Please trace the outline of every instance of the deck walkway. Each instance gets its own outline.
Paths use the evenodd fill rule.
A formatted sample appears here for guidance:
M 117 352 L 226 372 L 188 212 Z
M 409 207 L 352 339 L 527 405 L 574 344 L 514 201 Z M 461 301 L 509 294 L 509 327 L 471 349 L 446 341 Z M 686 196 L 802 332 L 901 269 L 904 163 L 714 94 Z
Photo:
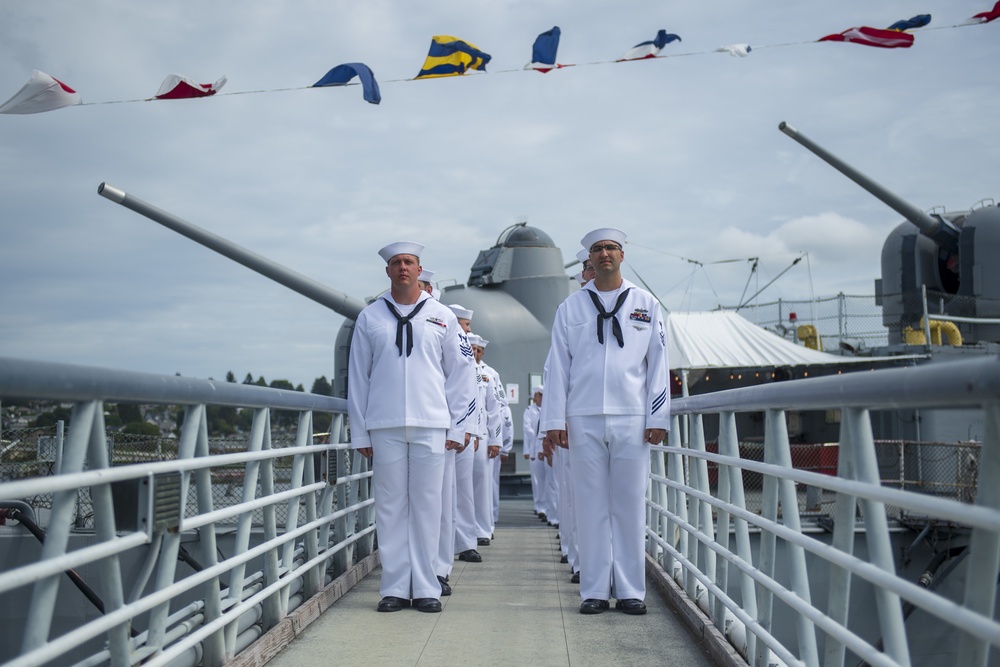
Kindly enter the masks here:
M 667 664 L 698 667 L 715 665 L 705 648 L 650 584 L 647 594 L 648 615 L 630 617 L 612 609 L 598 616 L 579 615 L 579 586 L 571 583 L 568 566 L 560 563 L 556 530 L 541 523 L 533 514 L 529 500 L 501 500 L 501 514 L 492 545 L 479 548 L 485 560 L 478 565 L 457 561 L 451 577 L 454 595 L 442 598 L 443 613 L 426 614 L 407 609 L 393 613 L 377 613 L 380 570 L 376 569 L 298 634 L 297 638 L 267 663 L 267 667 L 328 667 L 332 664 L 421 666 L 530 665 L 558 666 Z

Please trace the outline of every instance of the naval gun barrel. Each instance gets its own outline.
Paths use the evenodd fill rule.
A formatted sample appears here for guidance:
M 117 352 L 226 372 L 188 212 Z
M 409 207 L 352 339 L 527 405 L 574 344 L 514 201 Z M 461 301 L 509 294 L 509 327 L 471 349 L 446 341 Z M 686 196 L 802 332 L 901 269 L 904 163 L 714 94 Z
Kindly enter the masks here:
M 814 142 L 785 122 L 781 122 L 778 127 L 784 133 L 799 143 L 915 225 L 923 235 L 929 238 L 942 248 L 951 253 L 958 253 L 959 230 L 947 220 L 939 216 L 933 217 L 895 194 Z
M 106 183 L 101 183 L 97 190 L 99 194 L 112 201 L 136 212 L 184 236 L 325 306 L 349 319 L 356 319 L 366 304 L 240 246 L 226 239 L 196 226 Z

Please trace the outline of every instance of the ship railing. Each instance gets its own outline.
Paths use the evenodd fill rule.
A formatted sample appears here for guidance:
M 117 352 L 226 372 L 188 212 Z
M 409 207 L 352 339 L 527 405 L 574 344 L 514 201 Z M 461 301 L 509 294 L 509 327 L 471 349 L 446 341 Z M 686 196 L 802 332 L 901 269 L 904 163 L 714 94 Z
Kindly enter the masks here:
M 984 665 L 1000 647 L 1000 627 L 995 612 L 1000 550 L 1000 358 L 988 358 L 783 382 L 676 399 L 672 403 L 673 423 L 666 446 L 653 447 L 647 518 L 647 549 L 670 589 L 752 665 L 911 665 L 911 647 L 927 640 L 908 632 L 906 619 L 914 609 L 932 617 L 944 644 L 951 643 L 956 666 Z M 973 503 L 880 484 L 870 411 L 901 408 L 982 409 L 984 428 L 978 459 L 977 493 Z M 785 412 L 795 410 L 841 411 L 837 476 L 793 468 Z M 886 505 L 926 517 L 925 529 L 903 553 L 909 554 L 931 525 L 948 527 L 947 544 L 937 544 L 939 560 L 951 558 L 953 592 L 950 598 L 937 588 L 948 569 L 907 578 L 899 574 L 892 539 L 912 535 L 886 517 Z M 834 493 L 833 509 L 820 530 L 806 530 L 796 489 L 813 486 Z M 736 413 L 764 413 L 764 461 L 741 459 Z M 760 511 L 748 511 L 743 483 L 744 470 L 764 477 Z M 704 423 L 708 416 L 719 421 L 718 453 L 706 451 Z M 708 463 L 718 465 L 718 483 L 710 485 Z M 860 596 L 858 586 L 866 583 L 875 596 Z M 873 599 L 877 608 L 874 625 L 870 611 Z M 861 533 L 866 544 L 854 544 Z
M 315 614 L 330 604 L 330 587 L 372 558 L 374 527 L 368 460 L 350 454 L 345 400 L 259 386 L 70 365 L 0 358 L 0 397 L 72 402 L 72 414 L 56 475 L 36 475 L 0 482 L 0 506 L 8 517 L 30 525 L 45 538 L 35 558 L 0 573 L 0 602 L 25 610 L 22 647 L 4 662 L 9 667 L 54 663 L 72 665 L 223 665 L 301 604 L 320 605 Z M 111 465 L 103 413 L 105 403 L 122 401 L 182 407 L 184 415 L 174 460 Z M 252 427 L 244 449 L 216 454 L 208 443 L 207 410 L 216 405 L 253 411 Z M 79 608 L 79 593 L 60 595 L 68 573 L 87 572 L 89 596 L 102 611 L 67 613 L 66 604 Z M 297 412 L 297 426 L 294 445 L 273 447 L 271 410 Z M 232 483 L 232 469 L 239 469 L 240 499 L 220 508 L 213 500 L 213 485 Z M 83 494 L 91 498 L 93 519 L 88 538 L 80 541 L 76 505 Z M 49 493 L 52 499 L 43 530 L 35 521 L 26 499 Z M 324 444 L 314 442 L 314 418 L 320 415 L 333 419 Z M 56 619 L 81 616 L 79 624 L 59 628 Z M 278 469 L 284 482 L 275 483 Z

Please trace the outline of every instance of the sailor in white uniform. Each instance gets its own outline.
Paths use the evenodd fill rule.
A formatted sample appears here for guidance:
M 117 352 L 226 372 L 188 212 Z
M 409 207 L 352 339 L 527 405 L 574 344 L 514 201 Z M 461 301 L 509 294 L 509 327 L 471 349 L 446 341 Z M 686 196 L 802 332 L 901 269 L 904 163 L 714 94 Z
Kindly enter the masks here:
M 474 346 L 474 352 L 478 361 L 479 370 L 486 387 L 487 428 L 488 434 L 487 463 L 483 481 L 489 497 L 482 500 L 486 501 L 481 513 L 477 505 L 477 521 L 487 540 L 492 540 L 498 513 L 499 491 L 499 470 L 503 445 L 504 409 L 507 403 L 505 392 L 501 384 L 499 373 L 483 361 L 484 353 L 490 341 L 479 337 L 479 347 Z
M 454 562 L 455 546 L 456 487 L 455 466 L 457 452 L 462 451 L 468 443 L 469 436 L 467 432 L 462 448 L 445 451 L 445 464 L 442 489 L 442 501 L 441 524 L 438 553 L 435 569 L 441 588 L 441 596 L 448 596 L 453 593 L 449 581 Z M 432 282 L 436 272 L 424 268 L 418 278 L 418 287 L 435 299 L 439 298 L 440 292 L 434 288 Z M 464 330 L 459 332 L 461 350 L 471 363 L 473 359 L 472 350 L 468 343 Z
M 588 249 L 597 276 L 578 292 L 571 295 L 558 307 L 553 327 L 546 382 L 545 413 L 546 446 L 569 447 L 581 572 L 581 614 L 599 614 L 609 607 L 609 598 L 617 598 L 616 607 L 629 614 L 646 614 L 644 564 L 645 500 L 648 483 L 650 445 L 662 442 L 669 427 L 669 392 L 665 335 L 658 300 L 620 276 L 626 233 L 614 228 L 601 228 L 586 235 L 580 243 Z
M 506 390 L 503 390 L 505 399 L 502 412 L 501 434 L 502 442 L 500 452 L 500 456 L 494 459 L 493 518 L 494 526 L 499 522 L 500 476 L 502 463 L 508 459 L 513 447 L 513 421 L 512 412 L 506 399 Z M 497 381 L 499 386 L 499 375 Z
M 441 291 L 433 286 L 433 279 L 436 274 L 436 272 L 424 268 L 418 278 L 418 287 L 429 294 L 435 299 L 440 300 Z
M 471 368 L 460 347 L 459 326 L 453 312 L 418 289 L 420 243 L 400 242 L 383 247 L 378 253 L 386 261 L 391 290 L 361 311 L 356 321 L 349 357 L 348 406 L 353 448 L 373 460 L 373 480 L 377 529 L 382 568 L 380 611 L 392 612 L 410 604 L 421 611 L 440 612 L 440 585 L 435 572 L 441 517 L 441 505 L 445 452 L 462 444 L 471 397 Z
M 531 479 L 531 501 L 535 509 L 535 514 L 538 514 L 538 502 L 541 497 L 541 493 L 538 489 L 538 476 L 535 470 L 535 461 L 538 430 L 538 420 L 542 413 L 542 391 L 543 387 L 539 385 L 531 390 L 531 399 L 524 411 L 521 423 L 521 431 L 523 439 L 521 446 L 521 452 L 528 461 L 528 472 Z
M 477 546 L 489 546 L 492 533 L 492 470 L 491 459 L 499 455 L 501 412 L 486 368 L 482 361 L 482 357 L 487 341 L 472 333 L 469 338 L 476 360 L 476 374 L 478 385 L 478 401 L 482 408 L 479 413 L 478 447 L 474 453 L 473 480 Z
M 475 362 L 468 336 L 471 332 L 471 322 L 474 312 L 458 304 L 450 304 L 449 307 L 456 316 L 457 320 L 465 335 L 464 341 L 468 346 L 468 364 L 470 369 L 469 392 L 475 404 L 470 406 L 470 415 L 467 420 L 466 433 L 472 436 L 467 446 L 456 451 L 455 468 L 456 493 L 454 553 L 462 562 L 482 562 L 482 556 L 477 550 L 477 530 L 475 518 L 475 498 L 473 482 L 473 469 L 475 450 L 478 446 L 475 435 L 478 430 L 478 417 L 477 383 L 475 375 Z
M 570 455 L 568 450 L 557 447 L 553 449 L 554 459 L 554 468 L 559 478 L 559 534 L 563 562 L 567 562 L 573 575 L 570 582 L 579 583 L 579 565 L 578 542 L 575 515 Z M 581 287 L 594 278 L 595 272 L 589 258 L 589 249 L 581 248 L 576 256 L 582 267 L 581 273 L 577 274 Z
M 544 502 L 545 480 L 547 465 L 542 457 L 541 444 L 544 432 L 541 428 L 540 420 L 543 402 L 544 386 L 540 385 L 534 390 L 532 402 L 524 414 L 524 440 L 523 445 L 525 457 L 529 459 L 529 470 L 531 479 L 533 503 L 535 512 L 543 521 L 547 520 Z

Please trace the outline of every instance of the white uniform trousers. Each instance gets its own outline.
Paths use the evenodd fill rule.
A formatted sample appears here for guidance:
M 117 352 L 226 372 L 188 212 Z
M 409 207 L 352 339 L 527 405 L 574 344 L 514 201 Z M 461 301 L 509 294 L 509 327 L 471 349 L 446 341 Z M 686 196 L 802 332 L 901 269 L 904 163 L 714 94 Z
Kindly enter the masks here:
M 531 458 L 529 461 L 529 471 L 531 483 L 532 497 L 534 511 L 537 513 L 544 511 L 541 505 L 541 486 L 540 477 L 541 473 L 538 458 Z
M 446 451 L 442 490 L 442 502 L 441 525 L 436 573 L 438 577 L 448 577 L 454 564 L 455 544 L 456 483 L 455 476 L 456 455 L 454 451 Z
M 455 470 L 456 490 L 455 535 L 454 554 L 471 549 L 475 549 L 477 545 L 473 480 L 473 447 L 471 443 L 460 453 L 456 455 L 456 466 Z
M 435 570 L 439 541 L 442 487 L 445 462 L 444 453 L 445 429 L 401 427 L 371 430 L 373 457 L 373 478 L 377 532 L 382 568 L 381 595 L 404 598 L 439 598 L 441 589 Z
M 530 467 L 535 484 L 533 484 L 533 495 L 536 512 L 548 515 L 549 509 L 546 505 L 547 500 L 548 476 L 550 469 L 546 461 L 539 456 L 535 460 L 531 461 Z
M 645 599 L 645 512 L 646 492 L 649 480 L 649 445 L 644 442 L 644 416 L 637 415 L 569 417 L 567 425 L 577 529 L 581 581 L 580 594 L 583 599 Z
M 487 451 L 486 440 L 481 438 L 479 447 L 474 456 L 473 480 L 475 499 L 475 516 L 477 537 L 489 538 L 493 532 L 492 517 L 492 466 Z
M 559 482 L 554 457 L 552 467 L 546 461 L 545 465 L 547 473 L 545 477 L 545 498 L 544 503 L 547 509 L 546 511 L 548 523 L 559 524 Z
M 493 470 L 493 483 L 492 490 L 493 494 L 492 501 L 493 511 L 492 515 L 494 528 L 499 518 L 500 475 L 502 459 L 499 455 L 492 460 Z
M 559 504 L 559 532 L 561 552 L 566 556 L 572 571 L 576 572 L 578 568 L 578 554 L 572 479 L 571 474 L 570 454 L 568 450 L 557 447 L 555 457 L 556 470 L 559 476 L 559 489 L 560 493 Z

